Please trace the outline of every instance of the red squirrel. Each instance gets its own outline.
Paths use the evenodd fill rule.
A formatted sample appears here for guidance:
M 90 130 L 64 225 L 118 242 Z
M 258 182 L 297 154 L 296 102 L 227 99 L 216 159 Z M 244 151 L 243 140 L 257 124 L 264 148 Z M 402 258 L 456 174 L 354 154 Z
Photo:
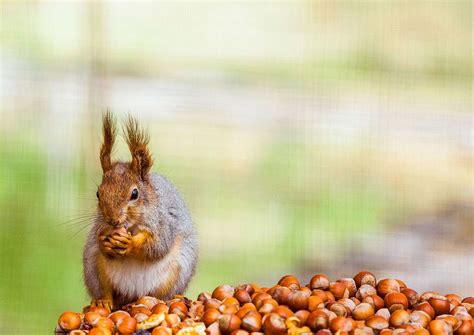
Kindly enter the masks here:
M 103 115 L 103 143 L 100 150 L 100 160 L 103 172 L 102 181 L 97 191 L 98 207 L 93 226 L 88 235 L 83 254 L 84 281 L 88 292 L 92 299 L 91 305 L 105 307 L 110 311 L 146 295 L 153 296 L 164 300 L 183 293 L 195 271 L 198 250 L 197 233 L 186 204 L 176 188 L 164 177 L 154 172 L 150 172 L 153 162 L 148 146 L 150 137 L 134 118 L 129 117 L 125 124 L 124 133 L 132 157 L 131 162 L 111 161 L 111 154 L 117 133 L 116 121 L 109 111 Z

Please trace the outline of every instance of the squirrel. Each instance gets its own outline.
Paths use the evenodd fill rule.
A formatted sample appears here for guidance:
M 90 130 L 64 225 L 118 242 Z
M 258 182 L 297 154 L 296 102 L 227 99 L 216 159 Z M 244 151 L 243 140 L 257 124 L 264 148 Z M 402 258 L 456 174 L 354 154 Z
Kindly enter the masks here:
M 103 141 L 100 151 L 100 160 L 103 173 L 102 181 L 97 192 L 98 206 L 93 225 L 87 237 L 83 253 L 84 282 L 91 299 L 91 306 L 103 307 L 110 311 L 114 310 L 142 296 L 153 296 L 159 299 L 166 300 L 183 293 L 195 271 L 198 250 L 197 233 L 186 205 L 178 190 L 163 176 L 150 171 L 153 161 L 149 148 L 149 135 L 131 115 L 125 123 L 124 134 L 132 157 L 131 162 L 111 161 L 111 154 L 117 133 L 116 120 L 108 110 L 103 116 Z

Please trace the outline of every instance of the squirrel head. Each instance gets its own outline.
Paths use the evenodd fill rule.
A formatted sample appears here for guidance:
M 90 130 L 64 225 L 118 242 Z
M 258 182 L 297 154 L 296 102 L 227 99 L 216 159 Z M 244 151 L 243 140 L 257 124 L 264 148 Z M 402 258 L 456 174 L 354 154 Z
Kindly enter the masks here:
M 130 116 L 127 120 L 124 127 L 124 133 L 132 158 L 131 162 L 112 162 L 111 158 L 111 154 L 117 133 L 117 129 L 115 119 L 108 110 L 103 116 L 103 143 L 100 150 L 100 159 L 103 172 L 103 178 L 97 192 L 98 204 L 99 209 L 103 217 L 103 221 L 112 226 L 131 226 L 139 222 L 142 214 L 143 208 L 154 194 L 152 186 L 149 181 L 149 172 L 153 162 L 151 155 L 148 148 L 149 136 L 138 124 L 136 120 Z

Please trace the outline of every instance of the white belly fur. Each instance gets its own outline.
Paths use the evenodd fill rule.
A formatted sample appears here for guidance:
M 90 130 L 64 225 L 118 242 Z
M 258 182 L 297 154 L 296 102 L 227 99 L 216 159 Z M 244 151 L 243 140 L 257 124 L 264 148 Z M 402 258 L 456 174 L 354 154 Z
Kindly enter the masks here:
M 160 261 L 153 263 L 147 263 L 134 259 L 119 259 L 110 261 L 105 269 L 108 277 L 114 289 L 125 297 L 133 298 L 152 294 L 164 283 L 167 281 L 170 274 L 170 266 L 172 262 L 173 253 L 169 253 Z

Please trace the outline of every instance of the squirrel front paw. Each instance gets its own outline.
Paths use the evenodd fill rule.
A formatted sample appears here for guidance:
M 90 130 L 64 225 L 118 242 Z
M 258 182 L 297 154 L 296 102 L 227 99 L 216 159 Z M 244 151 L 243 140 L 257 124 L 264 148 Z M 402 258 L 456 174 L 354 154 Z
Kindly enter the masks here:
M 131 252 L 132 248 L 132 237 L 130 233 L 126 232 L 120 232 L 115 232 L 110 235 L 103 235 L 99 236 L 99 240 L 101 241 L 103 250 L 105 253 L 111 256 L 123 256 L 127 255 Z

